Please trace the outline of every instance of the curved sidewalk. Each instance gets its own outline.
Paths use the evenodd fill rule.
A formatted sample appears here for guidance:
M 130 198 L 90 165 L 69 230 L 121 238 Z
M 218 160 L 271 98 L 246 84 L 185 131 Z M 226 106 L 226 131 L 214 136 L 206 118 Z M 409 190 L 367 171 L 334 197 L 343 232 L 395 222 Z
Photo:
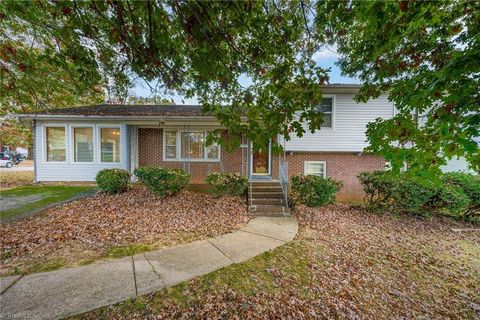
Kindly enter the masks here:
M 146 294 L 151 293 L 235 263 L 241 262 L 282 245 L 295 237 L 298 227 L 296 219 L 283 217 L 259 217 L 251 220 L 241 230 L 214 238 L 119 259 L 106 261 L 80 267 L 60 269 L 55 271 L 28 275 L 23 277 L 15 276 L 0 279 L 1 292 L 0 299 L 0 319 L 56 319 L 84 312 Z

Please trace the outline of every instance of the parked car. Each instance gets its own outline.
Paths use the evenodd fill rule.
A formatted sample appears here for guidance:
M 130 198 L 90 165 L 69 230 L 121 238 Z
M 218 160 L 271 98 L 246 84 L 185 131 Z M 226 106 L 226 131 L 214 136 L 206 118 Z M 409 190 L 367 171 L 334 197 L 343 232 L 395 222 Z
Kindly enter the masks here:
M 6 152 L 0 153 L 0 159 L 13 161 L 14 165 L 20 164 L 19 163 L 24 160 L 23 159 L 20 155 L 15 152 L 11 152 L 7 151 Z
M 8 160 L 0 159 L 0 167 L 12 168 L 14 165 L 14 163 L 10 160 Z

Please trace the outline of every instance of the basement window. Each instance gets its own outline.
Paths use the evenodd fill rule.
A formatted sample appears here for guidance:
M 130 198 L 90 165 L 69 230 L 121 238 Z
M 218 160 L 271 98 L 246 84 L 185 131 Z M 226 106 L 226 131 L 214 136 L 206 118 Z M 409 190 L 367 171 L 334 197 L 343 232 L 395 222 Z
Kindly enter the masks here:
M 304 164 L 304 175 L 309 175 L 322 176 L 320 177 L 326 178 L 326 162 L 324 161 L 305 161 Z

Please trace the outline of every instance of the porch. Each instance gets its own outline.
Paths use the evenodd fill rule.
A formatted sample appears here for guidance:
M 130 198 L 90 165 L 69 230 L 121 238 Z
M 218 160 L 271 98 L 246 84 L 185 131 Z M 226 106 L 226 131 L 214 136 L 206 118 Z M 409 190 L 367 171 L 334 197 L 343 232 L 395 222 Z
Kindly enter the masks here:
M 207 146 L 205 142 L 207 134 L 216 128 L 211 127 L 185 126 L 152 127 L 130 126 L 130 145 L 132 157 L 131 170 L 140 166 L 156 165 L 171 168 L 180 168 L 191 174 L 193 184 L 204 184 L 208 174 L 214 172 L 236 172 L 249 178 L 248 198 L 249 209 L 252 215 L 289 215 L 288 204 L 288 165 L 284 156 L 273 155 L 271 151 L 271 145 L 263 151 L 253 151 L 252 144 L 245 137 L 241 138 L 239 148 L 230 153 L 219 145 Z M 224 132 L 224 138 L 229 139 L 234 139 Z

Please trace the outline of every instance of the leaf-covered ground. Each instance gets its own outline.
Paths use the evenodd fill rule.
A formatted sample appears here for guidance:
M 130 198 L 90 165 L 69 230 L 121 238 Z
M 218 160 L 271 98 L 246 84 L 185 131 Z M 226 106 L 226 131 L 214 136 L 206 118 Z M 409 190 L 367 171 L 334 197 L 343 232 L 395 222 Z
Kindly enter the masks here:
M 458 228 L 468 229 L 470 225 L 443 219 L 425 220 L 403 216 L 399 217 L 375 215 L 350 206 L 337 204 L 318 209 L 313 209 L 300 206 L 295 209 L 300 225 L 300 233 L 293 242 L 244 263 L 234 265 L 163 291 L 79 316 L 82 319 L 302 319 L 329 318 L 376 319 L 405 318 L 442 319 L 442 318 L 469 319 L 480 317 L 480 233 L 476 231 L 457 232 L 452 230 Z
M 32 184 L 34 179 L 34 172 L 32 171 L 14 171 L 10 172 L 6 171 L 2 171 L 1 173 L 0 171 L 0 189 L 11 188 L 19 186 L 24 185 Z
M 215 236 L 229 232 L 237 228 L 248 220 L 245 199 L 238 197 L 215 198 L 205 193 L 185 191 L 176 196 L 161 199 L 144 187 L 136 186 L 127 192 L 115 195 L 109 195 L 102 193 L 55 208 L 47 210 L 41 216 L 6 224 L 0 226 L 0 245 L 2 256 L 1 274 L 16 272 L 25 273 L 43 271 L 63 265 L 89 262 L 94 259 L 107 256 L 115 257 L 198 239 Z

